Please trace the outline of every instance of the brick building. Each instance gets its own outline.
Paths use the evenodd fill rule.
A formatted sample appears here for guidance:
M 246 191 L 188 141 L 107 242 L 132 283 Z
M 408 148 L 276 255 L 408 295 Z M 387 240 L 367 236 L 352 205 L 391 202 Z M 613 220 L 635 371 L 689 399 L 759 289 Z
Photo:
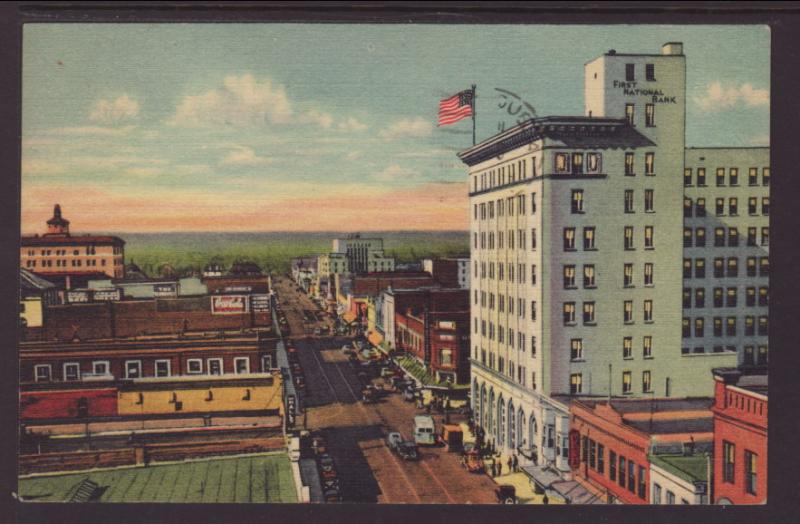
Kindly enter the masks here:
M 604 501 L 629 504 L 647 504 L 651 503 L 650 482 L 650 455 L 692 455 L 710 451 L 713 443 L 713 417 L 710 409 L 713 401 L 709 398 L 696 398 L 676 399 L 660 398 L 656 399 L 612 399 L 610 403 L 605 400 L 574 399 L 570 408 L 571 424 L 568 441 L 563 435 L 556 436 L 555 444 L 568 456 L 569 464 L 575 479 L 591 491 L 597 492 Z M 543 438 L 553 438 L 552 434 L 545 433 Z
M 712 409 L 714 416 L 714 444 L 715 452 L 712 496 L 715 504 L 764 504 L 767 499 L 767 476 L 768 392 L 768 380 L 765 371 L 752 369 L 746 371 L 728 368 L 714 370 L 715 388 L 715 401 Z
M 96 273 L 102 273 L 113 278 L 121 278 L 124 274 L 124 241 L 117 236 L 72 235 L 69 230 L 69 221 L 62 217 L 60 205 L 56 204 L 53 217 L 47 221 L 48 228 L 46 234 L 21 237 L 20 252 L 20 267 L 42 275 L 54 275 Z

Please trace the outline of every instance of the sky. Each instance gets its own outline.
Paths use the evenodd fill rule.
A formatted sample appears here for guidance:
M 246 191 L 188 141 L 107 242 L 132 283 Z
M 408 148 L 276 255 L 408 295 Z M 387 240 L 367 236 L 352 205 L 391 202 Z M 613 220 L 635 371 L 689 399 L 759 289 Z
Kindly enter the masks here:
M 583 64 L 613 48 L 620 53 L 659 53 L 663 42 L 682 41 L 687 59 L 687 146 L 736 146 L 769 145 L 770 34 L 767 26 L 639 26 L 272 24 L 25 24 L 23 35 L 22 234 L 42 233 L 55 203 L 59 203 L 75 232 L 468 230 L 467 168 L 455 155 L 473 144 L 471 119 L 441 128 L 435 126 L 439 100 L 477 84 L 476 127 L 478 142 L 515 123 L 500 107 L 500 88 L 517 94 L 541 116 L 583 114 Z

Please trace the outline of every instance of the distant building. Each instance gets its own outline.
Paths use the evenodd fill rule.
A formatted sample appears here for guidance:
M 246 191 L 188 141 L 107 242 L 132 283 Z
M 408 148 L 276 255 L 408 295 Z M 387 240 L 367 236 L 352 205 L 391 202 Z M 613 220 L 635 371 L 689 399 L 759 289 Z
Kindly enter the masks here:
M 23 327 L 32 328 L 39 328 L 43 326 L 44 322 L 44 312 L 46 307 L 56 304 L 58 301 L 56 286 L 50 282 L 39 277 L 26 269 L 20 268 L 20 320 Z
M 422 264 L 423 270 L 432 275 L 437 282 L 446 287 L 457 287 L 463 289 L 469 289 L 470 285 L 470 257 L 465 257 L 446 258 L 428 259 L 423 259 Z
M 712 409 L 714 414 L 714 446 L 713 501 L 718 504 L 762 504 L 767 502 L 768 438 L 768 376 L 764 370 L 741 370 L 729 369 L 714 369 L 715 391 L 715 401 Z
M 21 267 L 41 275 L 55 276 L 73 274 L 96 273 L 101 272 L 113 278 L 122 278 L 124 274 L 124 241 L 117 236 L 71 235 L 69 229 L 69 221 L 62 217 L 61 208 L 56 203 L 53 217 L 47 221 L 47 234 L 21 237 L 20 262 Z
M 212 263 L 205 265 L 202 271 L 202 278 L 215 277 L 221 277 L 224 273 L 224 269 L 222 265 L 217 263 Z
M 356 274 L 381 271 L 393 271 L 395 266 L 395 258 L 384 256 L 383 239 L 379 238 L 363 238 L 358 234 L 353 234 L 343 238 L 338 238 L 333 240 L 333 246 L 332 253 L 343 255 L 347 259 L 349 272 Z
M 711 453 L 702 453 L 650 455 L 650 504 L 676 504 L 689 505 L 708 504 L 708 476 L 711 469 L 712 457 Z

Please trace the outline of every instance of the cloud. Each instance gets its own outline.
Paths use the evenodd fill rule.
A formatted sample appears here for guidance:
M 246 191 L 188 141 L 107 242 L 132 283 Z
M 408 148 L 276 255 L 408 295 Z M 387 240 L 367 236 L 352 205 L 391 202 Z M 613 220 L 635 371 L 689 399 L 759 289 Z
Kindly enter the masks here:
M 163 168 L 155 167 L 131 167 L 125 170 L 125 174 L 136 177 L 153 177 L 158 176 L 164 174 L 165 170 Z
M 34 159 L 23 160 L 21 164 L 21 172 L 23 176 L 52 175 L 62 174 L 65 170 L 63 166 L 46 160 Z
M 420 175 L 419 172 L 394 164 L 377 173 L 372 176 L 373 179 L 381 181 L 395 181 L 399 179 L 411 179 L 416 178 Z
M 89 117 L 90 121 L 113 124 L 123 120 L 132 119 L 137 117 L 139 113 L 139 105 L 137 101 L 130 98 L 127 94 L 123 94 L 113 101 L 107 100 L 100 100 L 95 103 L 90 110 Z
M 359 159 L 364 155 L 361 151 L 351 151 L 349 152 L 348 152 L 345 158 L 349 161 L 355 161 Z
M 333 123 L 333 118 L 330 114 L 314 110 L 309 110 L 300 114 L 298 118 L 298 123 L 307 124 L 316 124 L 326 129 L 330 128 Z
M 200 164 L 188 164 L 186 165 L 177 165 L 172 168 L 171 171 L 178 175 L 191 175 L 211 173 L 211 169 L 208 165 Z
M 737 86 L 724 86 L 719 82 L 713 82 L 707 86 L 706 94 L 693 97 L 695 104 L 705 111 L 712 111 L 726 109 L 742 104 L 748 107 L 760 107 L 764 106 L 768 107 L 770 102 L 769 89 L 758 89 L 747 83 Z
M 420 117 L 412 119 L 403 119 L 394 123 L 384 130 L 380 131 L 379 135 L 383 138 L 390 140 L 409 137 L 410 138 L 416 138 L 430 136 L 432 132 L 433 128 L 432 124 L 428 121 Z
M 266 164 L 272 161 L 267 158 L 258 156 L 252 149 L 245 147 L 240 147 L 236 150 L 231 152 L 220 161 L 220 164 L 224 165 L 239 166 L 253 166 Z
M 137 127 L 132 125 L 128 125 L 121 127 L 82 126 L 54 128 L 50 130 L 50 132 L 57 135 L 70 136 L 126 136 Z
M 369 126 L 352 117 L 348 117 L 347 119 L 338 123 L 337 128 L 342 131 L 349 132 L 353 132 L 366 130 Z
M 260 81 L 250 74 L 245 74 L 240 76 L 230 75 L 224 78 L 222 86 L 198 95 L 189 95 L 184 97 L 177 107 L 176 112 L 167 122 L 172 125 L 192 127 L 224 126 L 245 127 L 253 127 L 291 122 L 292 109 L 284 88 L 273 84 L 268 78 Z

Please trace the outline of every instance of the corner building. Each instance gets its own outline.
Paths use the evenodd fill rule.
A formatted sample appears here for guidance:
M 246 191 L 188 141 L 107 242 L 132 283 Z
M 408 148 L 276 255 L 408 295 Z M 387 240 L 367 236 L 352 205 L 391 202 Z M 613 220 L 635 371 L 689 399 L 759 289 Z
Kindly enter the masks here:
M 540 465 L 552 465 L 568 475 L 569 404 L 572 397 L 601 395 L 672 397 L 710 395 L 714 387 L 708 376 L 712 367 L 735 365 L 737 357 L 729 352 L 684 356 L 681 351 L 681 258 L 685 109 L 685 59 L 681 43 L 667 43 L 660 54 L 620 54 L 612 50 L 585 65 L 585 116 L 533 118 L 458 154 L 469 167 L 471 231 L 472 400 L 478 423 L 503 452 L 515 451 Z

